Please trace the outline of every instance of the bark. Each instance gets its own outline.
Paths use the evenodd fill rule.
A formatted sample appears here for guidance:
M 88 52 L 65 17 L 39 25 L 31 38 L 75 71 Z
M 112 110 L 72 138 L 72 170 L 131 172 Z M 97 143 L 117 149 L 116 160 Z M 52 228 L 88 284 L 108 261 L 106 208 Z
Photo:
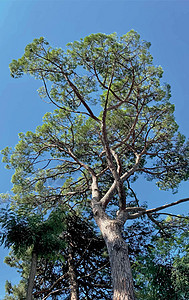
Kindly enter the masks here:
M 26 300 L 31 300 L 33 299 L 32 295 L 34 284 L 35 277 L 36 273 L 37 263 L 37 255 L 35 251 L 33 251 L 32 254 L 32 259 L 31 263 L 30 272 L 29 276 L 28 283 L 27 291 Z
M 99 207 L 93 207 L 93 211 L 96 222 L 100 229 L 106 244 L 109 256 L 111 271 L 113 291 L 113 300 L 135 300 L 133 282 L 131 268 L 128 253 L 128 249 L 127 245 L 123 239 L 121 235 L 121 228 L 122 224 L 117 221 L 119 220 L 113 220 L 109 218 L 103 210 Z
M 73 259 L 71 251 L 69 254 L 68 261 L 68 268 L 70 287 L 70 300 L 78 300 L 79 298 L 78 286 L 77 279 L 74 268 L 73 263 Z

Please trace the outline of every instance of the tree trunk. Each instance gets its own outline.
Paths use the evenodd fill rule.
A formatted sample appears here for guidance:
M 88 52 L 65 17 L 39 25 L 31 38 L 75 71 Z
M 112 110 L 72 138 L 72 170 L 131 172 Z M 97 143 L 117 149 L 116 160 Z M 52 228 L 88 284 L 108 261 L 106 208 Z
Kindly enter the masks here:
M 106 244 L 109 256 L 111 271 L 113 290 L 113 300 L 135 300 L 132 275 L 128 253 L 128 249 L 127 245 L 123 239 L 121 235 L 121 226 L 117 220 L 113 220 L 108 217 L 102 209 L 96 210 L 95 207 L 94 215 L 96 222 L 100 229 Z
M 71 250 L 68 257 L 68 260 L 69 277 L 70 287 L 70 300 L 77 300 L 79 299 L 78 292 L 78 286 L 77 279 L 74 268 L 73 263 L 73 258 Z
M 35 277 L 36 273 L 37 263 L 37 255 L 35 251 L 33 251 L 32 254 L 32 259 L 31 263 L 30 272 L 29 276 L 28 283 L 27 291 L 26 300 L 32 300 L 32 295 L 34 284 Z
M 135 300 L 133 286 L 133 282 L 130 264 L 128 253 L 128 249 L 127 245 L 123 239 L 122 238 L 120 234 L 117 234 L 117 230 L 113 228 L 115 226 L 111 223 L 110 228 L 105 228 L 106 233 L 105 241 L 107 246 L 109 257 L 111 267 L 111 271 L 113 288 L 113 299 L 116 300 Z

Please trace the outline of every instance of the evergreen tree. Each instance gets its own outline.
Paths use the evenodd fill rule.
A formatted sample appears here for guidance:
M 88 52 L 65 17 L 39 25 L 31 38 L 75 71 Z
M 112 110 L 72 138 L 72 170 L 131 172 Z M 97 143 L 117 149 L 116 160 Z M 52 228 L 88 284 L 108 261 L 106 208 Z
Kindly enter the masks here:
M 135 299 L 127 246 L 122 236 L 122 229 L 127 220 L 138 218 L 146 214 L 152 221 L 156 222 L 154 216 L 157 211 L 188 200 L 184 199 L 152 209 L 147 209 L 139 205 L 137 198 L 130 197 L 131 192 L 135 196 L 131 184 L 142 174 L 150 180 L 156 180 L 157 185 L 162 189 L 171 189 L 175 192 L 181 180 L 187 180 L 189 174 L 188 161 L 189 145 L 185 140 L 184 136 L 178 132 L 178 127 L 174 118 L 174 106 L 170 102 L 170 85 L 161 85 L 162 67 L 154 67 L 152 57 L 149 51 L 150 44 L 140 39 L 139 35 L 133 30 L 120 38 L 115 34 L 107 35 L 99 33 L 69 44 L 66 52 L 60 49 L 50 47 L 44 38 L 36 39 L 26 47 L 24 55 L 10 64 L 11 75 L 16 78 L 21 77 L 24 73 L 29 74 L 42 81 L 44 85 L 39 89 L 39 93 L 42 98 L 47 98 L 58 107 L 54 112 L 45 114 L 43 125 L 38 127 L 35 133 L 29 132 L 20 134 L 20 141 L 13 151 L 8 148 L 4 149 L 4 161 L 16 171 L 12 179 L 14 196 L 12 200 L 16 203 L 27 203 L 32 207 L 51 209 L 59 204 L 66 204 L 89 217 L 91 211 L 105 241 L 110 261 L 114 299 Z M 72 299 L 79 299 L 76 295 Z

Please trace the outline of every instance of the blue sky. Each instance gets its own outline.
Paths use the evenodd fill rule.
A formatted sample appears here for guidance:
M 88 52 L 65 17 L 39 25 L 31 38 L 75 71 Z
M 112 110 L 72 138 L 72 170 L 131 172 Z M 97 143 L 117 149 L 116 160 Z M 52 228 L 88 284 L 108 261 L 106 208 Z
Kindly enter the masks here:
M 13 1 L 7 0 L 0 0 L 0 108 L 0 149 L 9 146 L 14 146 L 18 140 L 18 133 L 33 130 L 40 124 L 44 113 L 53 108 L 40 100 L 36 90 L 41 85 L 33 79 L 26 77 L 16 81 L 10 77 L 8 66 L 12 59 L 18 59 L 23 53 L 25 46 L 35 38 L 43 36 L 54 46 L 64 48 L 67 43 L 97 32 L 109 33 L 116 32 L 121 35 L 133 29 L 139 32 L 142 38 L 152 43 L 151 52 L 154 58 L 154 64 L 163 66 L 164 72 L 163 81 L 168 82 L 172 88 L 172 102 L 176 106 L 175 116 L 182 133 L 188 136 L 189 102 L 189 37 L 188 33 L 189 25 L 189 1 L 160 1 L 156 0 L 146 1 L 140 0 L 136 1 L 102 0 L 69 0 L 65 1 L 51 0 L 17 0 Z M 136 187 L 139 199 L 143 201 L 152 201 L 150 207 L 188 197 L 188 183 L 181 184 L 179 191 L 175 196 L 170 192 L 161 192 L 151 183 L 138 182 Z M 3 258 L 8 252 L 1 247 L 0 252 L 0 300 L 4 297 L 4 283 L 7 278 L 15 283 L 18 278 L 15 272 L 3 264 Z M 5 192 L 11 189 L 11 172 L 7 171 L 1 162 L 0 167 L 0 175 L 1 179 L 0 192 Z M 173 212 L 186 213 L 189 208 L 187 204 L 180 204 Z

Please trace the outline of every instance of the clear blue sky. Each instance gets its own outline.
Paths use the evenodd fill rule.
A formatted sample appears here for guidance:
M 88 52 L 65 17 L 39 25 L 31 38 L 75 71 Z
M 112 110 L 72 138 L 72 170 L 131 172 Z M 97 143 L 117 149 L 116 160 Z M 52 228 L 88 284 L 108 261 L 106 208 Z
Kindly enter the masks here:
M 36 91 L 39 86 L 38 82 L 26 77 L 16 81 L 10 77 L 8 66 L 12 59 L 16 59 L 21 56 L 26 45 L 36 38 L 43 36 L 54 46 L 64 48 L 67 43 L 96 32 L 110 33 L 115 32 L 121 35 L 133 29 L 139 32 L 142 38 L 152 43 L 151 50 L 155 64 L 163 66 L 164 72 L 164 81 L 169 83 L 172 87 L 172 101 L 176 107 L 175 115 L 181 132 L 188 136 L 189 100 L 189 1 L 170 1 L 160 1 L 156 0 L 146 1 L 140 0 L 136 1 L 102 0 L 69 0 L 65 1 L 51 0 L 24 0 L 6 1 L 0 0 L 0 108 L 0 150 L 7 146 L 14 146 L 18 140 L 18 133 L 34 130 L 37 125 L 41 124 L 42 117 L 51 107 L 41 101 L 38 96 Z M 188 183 L 181 184 L 178 194 L 174 195 L 170 192 L 159 192 L 153 184 L 140 182 L 136 185 L 138 196 L 142 201 L 151 201 L 150 207 L 183 198 L 188 197 Z M 17 277 L 16 272 L 6 266 L 2 262 L 7 251 L 0 249 L 0 300 L 4 297 L 4 285 L 6 278 L 16 283 Z M 11 189 L 10 177 L 11 173 L 4 169 L 4 165 L 0 163 L 0 192 L 5 192 Z M 188 204 L 181 204 L 177 209 L 178 213 L 186 212 L 189 208 Z

